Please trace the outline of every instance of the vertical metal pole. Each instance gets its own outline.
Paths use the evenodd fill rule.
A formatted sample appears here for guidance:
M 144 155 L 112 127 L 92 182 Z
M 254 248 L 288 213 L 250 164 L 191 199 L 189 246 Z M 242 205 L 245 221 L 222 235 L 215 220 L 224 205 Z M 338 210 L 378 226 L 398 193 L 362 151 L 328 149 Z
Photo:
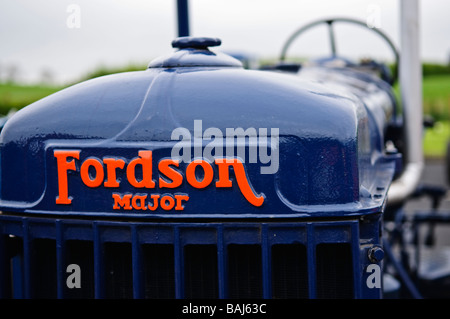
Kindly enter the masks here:
M 177 0 L 177 7 L 178 29 L 178 36 L 181 37 L 185 36 L 189 36 L 189 15 L 188 0 Z
M 388 204 L 397 204 L 401 202 L 413 193 L 416 189 L 420 181 L 424 165 L 422 140 L 423 128 L 422 89 L 422 68 L 420 56 L 419 25 L 419 0 L 400 0 L 401 44 L 401 53 L 399 69 L 399 80 L 401 94 L 404 128 L 404 136 L 406 144 L 406 150 L 404 155 L 406 159 L 405 169 L 400 177 L 394 181 L 389 190 L 388 199 Z
M 422 161 L 423 154 L 422 143 L 423 126 L 422 103 L 422 72 L 420 55 L 419 22 L 419 0 L 401 0 L 401 6 L 400 10 L 401 18 L 401 56 L 399 73 L 400 79 L 400 85 L 406 131 L 406 138 L 409 139 L 407 153 L 407 159 L 411 162 L 417 162 Z

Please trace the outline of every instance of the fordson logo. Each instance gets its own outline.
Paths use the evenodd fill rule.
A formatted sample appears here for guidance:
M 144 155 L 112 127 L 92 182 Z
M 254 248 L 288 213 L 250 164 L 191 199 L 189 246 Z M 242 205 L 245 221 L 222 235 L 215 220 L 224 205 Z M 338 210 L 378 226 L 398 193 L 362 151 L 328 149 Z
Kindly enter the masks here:
M 235 184 L 247 202 L 256 207 L 263 205 L 265 198 L 263 193 L 259 194 L 253 189 L 245 170 L 245 162 L 265 164 L 260 169 L 260 174 L 274 174 L 279 168 L 279 130 L 272 128 L 270 132 L 270 143 L 267 128 L 257 130 L 253 128 L 244 129 L 240 128 L 235 129 L 227 128 L 225 134 L 217 128 L 202 129 L 202 121 L 196 120 L 194 124 L 194 137 L 185 127 L 173 130 L 171 138 L 176 142 L 171 151 L 171 157 L 154 161 L 152 150 L 139 149 L 133 158 L 126 159 L 114 154 L 106 155 L 101 158 L 85 155 L 83 150 L 73 149 L 53 149 L 53 155 L 56 159 L 58 190 L 55 203 L 59 205 L 69 205 L 78 198 L 71 196 L 68 178 L 69 172 L 76 172 L 84 185 L 90 188 L 110 188 L 113 210 L 123 210 L 154 211 L 160 208 L 166 211 L 182 211 L 189 200 L 189 194 L 175 191 L 185 182 L 195 189 L 203 189 L 211 185 L 217 189 L 232 188 Z M 136 191 L 132 193 L 120 193 L 116 191 L 123 182 Z M 230 176 L 231 167 L 234 174 L 234 180 Z M 206 140 L 208 144 L 204 146 Z

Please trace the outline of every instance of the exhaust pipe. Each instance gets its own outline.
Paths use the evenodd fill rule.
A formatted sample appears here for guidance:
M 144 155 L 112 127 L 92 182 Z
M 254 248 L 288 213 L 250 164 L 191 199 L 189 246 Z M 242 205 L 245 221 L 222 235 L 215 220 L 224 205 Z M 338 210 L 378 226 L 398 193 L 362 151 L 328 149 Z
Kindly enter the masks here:
M 422 90 L 422 71 L 420 55 L 419 35 L 419 0 L 400 0 L 401 34 L 401 52 L 399 70 L 399 80 L 402 104 L 405 144 L 405 168 L 400 177 L 393 182 L 388 192 L 387 204 L 390 205 L 400 204 L 414 192 L 419 184 L 422 174 L 424 166 L 424 160 L 422 139 L 423 131 Z

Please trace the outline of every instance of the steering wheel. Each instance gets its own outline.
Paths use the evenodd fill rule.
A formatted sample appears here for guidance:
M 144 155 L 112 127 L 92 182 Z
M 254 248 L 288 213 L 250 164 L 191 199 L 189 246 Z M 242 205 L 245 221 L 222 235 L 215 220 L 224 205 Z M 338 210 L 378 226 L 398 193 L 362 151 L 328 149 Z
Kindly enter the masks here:
M 284 46 L 281 53 L 280 57 L 280 61 L 284 62 L 286 58 L 286 53 L 293 41 L 307 30 L 318 25 L 323 24 L 329 25 L 328 26 L 330 43 L 331 47 L 332 55 L 334 58 L 336 55 L 336 45 L 333 24 L 337 22 L 342 22 L 354 24 L 362 26 L 367 29 L 379 35 L 388 45 L 395 56 L 395 60 L 394 71 L 389 82 L 392 84 L 396 82 L 398 78 L 399 54 L 396 48 L 393 43 L 387 35 L 382 32 L 378 29 L 368 27 L 367 24 L 361 21 L 349 18 L 333 18 L 331 19 L 323 19 L 315 21 L 306 25 L 302 27 L 296 31 L 289 37 Z M 384 70 L 379 70 L 382 72 Z

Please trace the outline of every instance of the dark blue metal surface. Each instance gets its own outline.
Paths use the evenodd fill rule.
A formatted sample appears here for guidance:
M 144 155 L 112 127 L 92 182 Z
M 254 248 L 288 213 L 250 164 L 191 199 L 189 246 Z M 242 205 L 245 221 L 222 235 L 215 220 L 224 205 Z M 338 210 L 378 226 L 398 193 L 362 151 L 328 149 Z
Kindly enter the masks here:
M 188 47 L 151 63 L 148 70 L 102 77 L 73 86 L 35 103 L 18 112 L 6 124 L 0 136 L 1 158 L 1 190 L 0 208 L 6 211 L 70 215 L 78 214 L 137 217 L 293 217 L 345 216 L 375 213 L 383 210 L 387 190 L 395 170 L 395 157 L 383 153 L 384 131 L 393 107 L 384 88 L 371 77 L 370 82 L 355 71 L 342 74 L 341 70 L 319 69 L 308 74 L 306 69 L 300 70 L 300 76 L 261 71 L 244 70 L 239 62 L 231 57 L 204 49 Z M 268 147 L 279 154 L 278 170 L 272 174 L 261 174 L 261 168 L 269 164 L 242 158 L 247 180 L 255 196 L 264 197 L 264 203 L 258 207 L 246 201 L 230 168 L 232 188 L 216 188 L 213 181 L 206 187 L 198 189 L 186 182 L 187 163 L 182 162 L 177 169 L 183 177 L 183 183 L 175 189 L 163 189 L 158 186 L 158 162 L 171 157 L 171 150 L 180 141 L 171 139 L 173 131 L 182 127 L 194 138 L 195 120 L 201 120 L 202 129 L 215 128 L 225 135 L 229 128 L 266 130 Z M 121 159 L 128 166 L 142 150 L 152 151 L 153 179 L 156 183 L 154 187 L 136 188 L 128 181 L 125 169 L 117 170 L 118 187 L 109 188 L 101 184 L 88 187 L 81 178 L 80 167 L 87 159 L 96 159 L 106 177 L 105 158 Z M 143 196 L 184 194 L 190 196 L 182 211 L 114 210 L 113 193 L 123 196 L 127 194 Z M 58 173 L 57 155 L 58 151 L 77 151 L 79 158 L 65 157 L 60 164 L 74 163 L 74 168 Z M 70 204 L 56 204 L 62 178 L 67 178 L 67 188 Z M 248 137 L 238 146 L 244 146 L 247 154 L 261 142 Z M 218 166 L 211 162 L 215 182 L 218 177 Z M 192 159 L 196 155 L 195 144 L 192 137 Z M 278 139 L 270 139 L 277 128 Z M 203 151 L 210 141 L 203 139 Z
M 184 38 L 175 40 L 176 53 L 153 60 L 147 70 L 101 77 L 73 86 L 39 101 L 17 112 L 5 125 L 0 136 L 0 270 L 0 296 L 22 298 L 45 297 L 68 298 L 79 292 L 69 291 L 64 283 L 67 264 L 80 263 L 87 274 L 83 298 L 151 298 L 155 297 L 176 298 L 206 297 L 225 298 L 259 297 L 266 298 L 344 298 L 381 298 L 382 289 L 368 286 L 369 265 L 381 266 L 381 226 L 387 191 L 401 157 L 384 153 L 384 134 L 396 106 L 389 88 L 382 80 L 353 69 L 331 67 L 324 64 L 309 68 L 301 68 L 298 74 L 243 69 L 239 61 L 227 55 L 212 51 L 207 46 L 219 44 L 217 39 Z M 213 145 L 216 158 L 211 160 L 204 152 Z M 184 154 L 178 158 L 171 152 L 179 145 Z M 46 280 L 46 289 L 40 289 L 40 277 Z
M 186 298 L 186 288 L 187 246 L 193 245 L 206 247 L 211 244 L 217 251 L 217 298 L 230 298 L 230 246 L 237 245 L 256 245 L 261 257 L 261 276 L 256 279 L 262 286 L 262 298 L 273 298 L 274 286 L 273 276 L 277 270 L 272 268 L 277 262 L 272 255 L 275 245 L 300 245 L 305 247 L 305 260 L 307 280 L 297 289 L 305 289 L 308 298 L 316 298 L 323 294 L 330 293 L 339 299 L 344 289 L 351 293 L 346 297 L 357 298 L 380 298 L 382 289 L 371 289 L 366 286 L 367 275 L 366 268 L 371 263 L 367 257 L 369 248 L 378 243 L 380 220 L 378 215 L 361 225 L 359 219 L 327 222 L 280 222 L 244 223 L 240 222 L 226 223 L 168 223 L 130 222 L 59 219 L 46 219 L 29 217 L 1 216 L 0 231 L 0 239 L 18 242 L 15 253 L 0 249 L 0 259 L 13 262 L 2 263 L 2 276 L 12 273 L 9 283 L 15 286 L 12 297 L 10 287 L 3 285 L 0 290 L 0 297 L 31 298 L 39 298 L 43 296 L 58 298 L 68 298 L 72 292 L 66 287 L 67 267 L 71 263 L 82 264 L 85 257 L 91 262 L 83 265 L 83 273 L 87 278 L 92 271 L 91 285 L 82 285 L 78 293 L 97 298 L 108 298 L 107 283 L 107 271 L 108 261 L 105 248 L 108 244 L 127 243 L 127 253 L 122 258 L 122 263 L 129 265 L 131 273 L 126 275 L 121 287 L 120 297 L 139 298 L 146 298 L 146 287 L 143 249 L 143 245 L 173 245 L 173 276 L 174 284 L 172 293 L 174 298 Z M 343 278 L 335 277 L 325 286 L 318 285 L 323 271 L 327 266 L 318 256 L 320 248 L 325 246 L 332 247 L 348 247 L 348 253 L 332 257 L 347 263 L 349 276 Z M 46 241 L 48 250 L 38 252 L 48 257 L 45 261 L 45 268 L 54 270 L 46 280 L 46 286 L 38 286 L 37 276 L 43 276 L 35 271 L 39 266 L 39 261 L 31 251 L 37 248 L 40 242 Z M 91 250 L 84 251 L 83 255 L 75 254 L 69 247 L 71 243 L 90 243 Z M 344 269 L 333 269 L 332 273 L 338 274 Z M 362 246 L 354 238 L 361 238 Z M 251 271 L 258 274 L 257 268 Z M 283 283 L 288 285 L 289 278 Z M 118 272 L 115 276 L 124 276 Z

